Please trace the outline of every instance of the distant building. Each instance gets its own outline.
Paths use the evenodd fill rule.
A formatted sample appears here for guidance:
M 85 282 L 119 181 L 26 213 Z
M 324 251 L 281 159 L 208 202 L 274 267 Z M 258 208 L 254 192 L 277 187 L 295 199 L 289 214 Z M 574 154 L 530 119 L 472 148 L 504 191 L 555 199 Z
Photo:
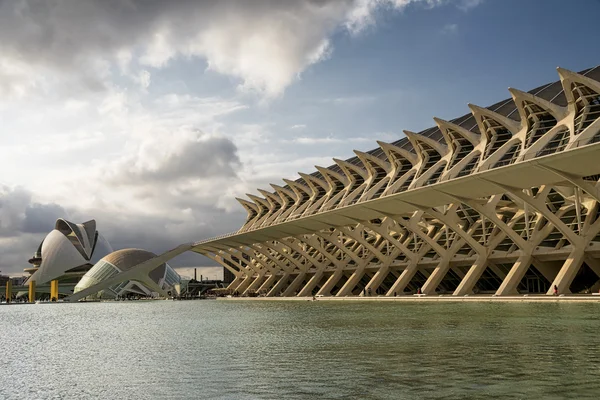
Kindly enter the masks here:
M 5 287 L 6 283 L 11 279 L 10 277 L 6 275 L 0 274 L 0 288 L 1 288 Z
M 164 296 L 169 296 L 169 291 L 173 295 L 180 291 L 181 278 L 168 264 L 164 263 L 147 273 L 140 273 L 129 279 L 102 288 L 95 294 L 88 296 L 89 299 L 113 299 L 118 297 L 139 296 L 148 297 L 157 294 Z M 76 285 L 74 291 L 76 293 L 107 280 L 122 272 L 127 271 L 137 265 L 156 257 L 154 253 L 138 249 L 122 249 L 114 252 L 104 257 L 89 270 Z
M 229 269 L 225 268 L 223 268 L 223 283 L 228 284 L 229 284 L 234 281 L 235 277 L 235 276 Z
M 34 255 L 28 262 L 33 266 L 24 270 L 30 274 L 28 281 L 32 280 L 36 282 L 38 292 L 43 292 L 45 287 L 53 280 L 58 280 L 60 291 L 71 289 L 95 263 L 106 255 L 112 252 L 112 247 L 96 229 L 96 221 L 92 220 L 80 224 L 76 224 L 61 218 L 56 221 L 55 228 L 42 241 Z

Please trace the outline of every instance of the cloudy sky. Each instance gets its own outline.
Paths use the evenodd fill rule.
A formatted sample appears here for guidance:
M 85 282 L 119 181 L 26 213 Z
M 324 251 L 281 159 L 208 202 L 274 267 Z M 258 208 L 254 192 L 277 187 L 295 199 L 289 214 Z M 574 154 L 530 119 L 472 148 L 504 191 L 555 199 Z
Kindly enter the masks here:
M 556 78 L 555 66 L 576 70 L 599 64 L 597 18 L 600 13 L 599 0 L 171 0 L 0 0 L 0 270 L 4 273 L 17 274 L 59 216 L 78 223 L 93 218 L 114 248 L 139 247 L 159 253 L 179 244 L 234 231 L 243 223 L 246 214 L 235 199 L 287 178 L 297 178 L 296 172 L 312 172 L 315 165 L 331 165 L 331 157 L 350 158 L 353 148 L 368 150 L 376 146 L 375 140 L 392 141 L 402 137 L 402 129 L 419 131 L 432 125 L 431 117 L 451 118 L 467 113 L 467 102 L 486 106 L 508 96 L 508 86 L 527 90 Z M 172 261 L 175 266 L 211 265 L 206 258 L 190 254 Z

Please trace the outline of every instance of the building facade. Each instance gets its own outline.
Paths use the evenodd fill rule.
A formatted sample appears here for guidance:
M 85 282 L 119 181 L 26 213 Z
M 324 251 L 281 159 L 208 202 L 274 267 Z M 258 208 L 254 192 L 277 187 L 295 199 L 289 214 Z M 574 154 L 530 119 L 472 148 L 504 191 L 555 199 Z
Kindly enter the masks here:
M 56 221 L 54 229 L 46 236 L 29 262 L 32 266 L 24 271 L 30 275 L 27 281 L 36 281 L 37 291 L 41 293 L 50 293 L 50 282 L 58 279 L 62 294 L 71 294 L 74 287 L 87 271 L 100 259 L 113 251 L 111 245 L 96 229 L 96 221 L 92 220 L 79 224 L 74 223 L 61 218 Z
M 168 264 L 163 263 L 147 272 L 141 272 L 125 280 L 110 284 L 110 279 L 125 271 L 129 271 L 133 267 L 156 257 L 154 253 L 139 249 L 122 249 L 114 252 L 104 257 L 89 270 L 75 286 L 74 294 L 96 285 L 102 289 L 86 297 L 91 300 L 123 298 L 133 296 L 150 297 L 159 295 L 167 297 L 174 293 L 178 293 L 181 282 L 180 276 Z M 108 283 L 103 285 L 104 281 Z
M 418 133 L 404 131 L 407 137 L 393 143 L 378 142 L 379 147 L 368 152 L 355 151 L 356 156 L 348 160 L 338 160 L 330 167 L 316 167 L 317 171 L 258 192 L 263 196 L 248 195 L 248 199 L 238 199 L 249 215 L 239 232 L 193 244 L 192 250 L 212 258 L 236 276 L 229 288 L 240 292 L 261 291 L 270 296 L 343 296 L 376 294 L 390 296 L 414 293 L 465 295 L 469 294 L 510 295 L 520 293 L 581 293 L 598 290 L 600 283 L 600 192 L 597 185 L 600 175 L 600 68 L 596 67 L 577 73 L 558 68 L 559 80 L 526 92 L 509 88 L 511 97 L 488 107 L 469 106 L 471 113 L 449 121 L 434 118 L 435 126 Z
M 448 121 L 434 117 L 435 126 L 418 133 L 405 131 L 406 137 L 393 143 L 378 142 L 379 147 L 367 152 L 355 151 L 356 157 L 321 168 L 294 181 L 284 179 L 285 185 L 272 185 L 272 190 L 259 190 L 262 196 L 248 195 L 248 199 L 238 199 L 249 215 L 239 231 L 203 241 L 181 245 L 106 281 L 112 284 L 154 267 L 188 250 L 202 254 L 219 263 L 235 277 L 227 289 L 242 294 L 263 293 L 267 296 L 396 296 L 420 292 L 424 294 L 472 295 L 559 294 L 598 292 L 600 280 L 600 66 L 576 73 L 558 68 L 559 80 L 526 92 L 509 88 L 511 97 L 486 108 L 469 104 L 470 113 Z M 71 297 L 74 302 L 99 289 L 95 285 Z

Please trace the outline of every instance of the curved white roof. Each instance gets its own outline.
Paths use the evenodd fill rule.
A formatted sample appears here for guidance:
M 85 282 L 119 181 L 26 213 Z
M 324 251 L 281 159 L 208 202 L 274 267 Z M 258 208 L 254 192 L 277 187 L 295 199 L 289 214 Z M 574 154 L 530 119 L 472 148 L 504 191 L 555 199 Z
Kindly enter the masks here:
M 35 280 L 37 284 L 45 284 L 64 275 L 68 271 L 86 264 L 93 264 L 104 256 L 112 252 L 112 248 L 106 239 L 96 231 L 96 222 L 91 220 L 78 225 L 64 219 L 57 219 L 55 229 L 50 232 L 43 241 L 41 247 L 41 262 L 39 267 L 28 280 Z

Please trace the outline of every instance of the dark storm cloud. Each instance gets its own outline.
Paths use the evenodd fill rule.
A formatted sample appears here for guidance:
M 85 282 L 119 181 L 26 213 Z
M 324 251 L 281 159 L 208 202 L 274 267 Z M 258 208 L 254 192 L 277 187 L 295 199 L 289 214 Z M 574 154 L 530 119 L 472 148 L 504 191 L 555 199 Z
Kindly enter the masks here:
M 180 141 L 170 149 L 165 150 L 163 154 L 156 155 L 151 149 L 147 154 L 137 154 L 116 164 L 115 168 L 109 175 L 108 182 L 117 184 L 140 185 L 163 183 L 171 183 L 190 178 L 197 179 L 214 179 L 236 176 L 236 170 L 241 164 L 237 154 L 237 147 L 230 139 L 223 137 L 213 137 L 199 136 Z M 161 145 L 156 143 L 154 147 Z
M 108 213 L 101 209 L 91 210 L 71 210 L 74 222 L 81 222 L 93 218 L 97 220 L 97 228 L 110 243 L 115 250 L 126 248 L 140 248 L 159 254 L 184 243 L 193 242 L 212 237 L 239 229 L 244 220 L 246 214 L 243 210 L 227 213 L 222 210 L 212 206 L 196 206 L 185 219 L 177 219 L 167 216 L 156 216 Z M 190 251 L 169 262 L 174 266 L 207 265 L 214 265 L 213 261 Z
M 64 208 L 57 204 L 49 203 L 50 204 L 32 203 L 32 193 L 22 187 L 10 188 L 5 186 L 0 188 L 0 237 L 14 237 L 18 236 L 22 233 L 40 233 L 52 231 L 56 219 L 66 217 L 67 214 Z
M 290 1 L 268 0 L 239 1 L 231 0 L 175 0 L 169 1 L 155 0 L 0 0 L 0 48 L 5 54 L 18 56 L 32 62 L 62 66 L 76 66 L 83 58 L 96 53 L 106 53 L 115 52 L 128 47 L 144 47 L 152 38 L 154 32 L 164 32 L 186 38 L 192 38 L 199 31 L 198 23 L 206 22 L 218 15 L 246 14 L 250 17 L 259 17 L 269 10 L 286 18 L 285 11 L 310 7 L 323 7 L 330 3 L 351 4 L 350 0 L 308 0 Z
M 28 205 L 25 210 L 25 217 L 22 223 L 22 231 L 29 233 L 47 233 L 53 229 L 54 229 L 55 221 L 59 218 L 66 218 L 67 214 L 66 210 L 58 204 L 45 204 L 33 203 L 35 204 Z
M 22 187 L 12 188 L 5 186 L 0 186 L 0 270 L 4 273 L 17 274 L 21 272 L 28 266 L 27 261 L 36 250 L 43 238 L 53 227 L 56 219 L 60 217 L 67 217 L 66 211 L 60 206 L 56 204 L 48 204 L 32 203 L 32 193 Z
M 78 87 L 96 91 L 107 87 L 102 75 L 113 67 L 105 64 L 118 63 L 128 65 L 130 61 L 160 67 L 178 55 L 203 57 L 215 71 L 240 78 L 250 87 L 277 95 L 307 66 L 319 60 L 323 54 L 326 37 L 343 18 L 354 0 L 254 0 L 250 1 L 228 0 L 179 0 L 175 1 L 151 0 L 0 0 L 0 85 L 9 86 L 15 79 L 15 64 L 18 68 L 50 68 L 77 83 Z M 256 51 L 249 37 L 254 37 L 264 43 L 264 54 Z M 2 58 L 11 60 L 3 72 Z
M 74 208 L 66 209 L 56 204 L 47 204 L 31 203 L 32 193 L 22 188 L 0 187 L 0 272 L 12 274 L 19 274 L 28 266 L 27 261 L 36 250 L 42 240 L 53 228 L 57 218 L 65 218 L 77 224 L 92 219 L 96 220 L 98 230 L 111 244 L 115 250 L 126 248 L 141 248 L 159 254 L 180 244 L 213 237 L 223 233 L 237 230 L 243 221 L 246 213 L 241 210 L 229 213 L 211 205 L 197 205 L 189 210 L 186 218 L 172 218 L 167 213 L 163 216 L 149 216 L 145 214 L 119 213 L 108 212 L 102 209 L 83 210 Z M 174 266 L 214 265 L 213 261 L 194 253 L 185 253 L 170 262 Z
M 14 189 L 6 186 L 0 186 L 0 237 L 7 237 L 18 236 L 22 230 L 22 224 L 25 217 L 25 210 L 31 201 L 31 193 L 23 188 L 19 187 L 15 188 Z

